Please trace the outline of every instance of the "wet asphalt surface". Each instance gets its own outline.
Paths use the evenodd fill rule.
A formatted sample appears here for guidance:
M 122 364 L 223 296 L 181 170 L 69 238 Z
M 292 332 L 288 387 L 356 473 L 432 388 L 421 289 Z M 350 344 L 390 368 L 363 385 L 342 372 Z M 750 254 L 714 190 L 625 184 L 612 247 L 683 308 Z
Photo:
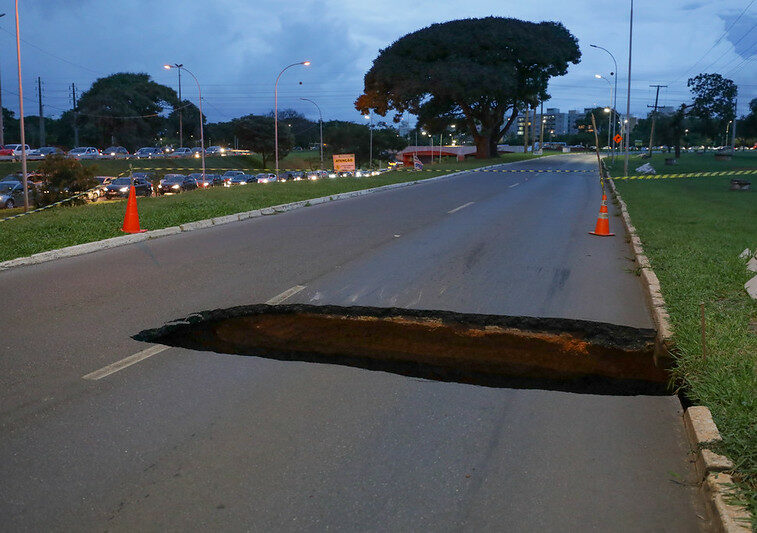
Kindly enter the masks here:
M 265 302 L 293 286 L 305 286 L 286 303 L 388 306 L 481 313 L 579 318 L 642 327 L 652 327 L 622 227 L 610 206 L 612 238 L 591 237 L 601 197 L 596 173 L 470 173 L 450 178 L 0 273 L 0 284 L 8 289 L 0 315 L 0 516 L 4 530 L 322 530 L 695 531 L 702 526 L 678 399 L 671 396 L 603 396 L 444 383 L 336 365 L 278 361 L 172 348 L 94 382 L 81 377 L 149 347 L 131 338 L 140 331 L 201 310 Z M 521 169 L 591 169 L 589 156 L 555 156 L 502 167 Z

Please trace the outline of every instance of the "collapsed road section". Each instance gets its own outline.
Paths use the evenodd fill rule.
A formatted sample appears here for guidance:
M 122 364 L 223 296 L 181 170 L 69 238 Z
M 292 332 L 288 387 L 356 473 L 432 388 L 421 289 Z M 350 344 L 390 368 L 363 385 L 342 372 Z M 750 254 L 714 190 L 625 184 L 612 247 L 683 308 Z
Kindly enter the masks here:
M 137 340 L 203 351 L 285 360 L 346 365 L 436 380 L 515 388 L 535 388 L 585 393 L 621 395 L 644 394 L 665 394 L 669 374 L 654 358 L 654 330 L 572 319 L 470 314 L 441 311 L 389 308 L 262 304 L 200 312 L 156 329 L 146 330 L 134 336 Z

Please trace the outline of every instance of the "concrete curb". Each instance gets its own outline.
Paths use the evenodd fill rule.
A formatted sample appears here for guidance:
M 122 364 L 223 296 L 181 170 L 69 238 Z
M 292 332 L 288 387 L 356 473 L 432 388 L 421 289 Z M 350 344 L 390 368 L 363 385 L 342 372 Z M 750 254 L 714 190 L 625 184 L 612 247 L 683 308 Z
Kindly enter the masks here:
M 684 424 L 692 446 L 696 452 L 696 469 L 701 481 L 701 488 L 712 523 L 712 529 L 719 532 L 728 533 L 747 533 L 751 531 L 751 515 L 746 509 L 730 504 L 733 487 L 733 479 L 726 471 L 733 471 L 734 465 L 728 458 L 711 451 L 706 447 L 722 441 L 721 437 L 708 408 L 703 406 L 696 406 L 688 408 L 684 415 Z
M 629 237 L 634 256 L 642 278 L 647 302 L 650 308 L 657 332 L 655 355 L 658 363 L 667 363 L 671 362 L 669 353 L 673 345 L 673 332 L 669 316 L 661 290 L 659 281 L 651 266 L 650 262 L 643 249 L 641 241 L 631 221 L 626 204 L 617 190 L 613 180 L 608 179 L 609 186 L 620 207 L 621 217 L 626 231 Z M 663 357 L 667 361 L 660 361 Z
M 710 450 L 706 447 L 721 442 L 722 439 L 708 407 L 703 406 L 692 406 L 685 411 L 683 421 L 690 444 L 696 454 L 695 465 L 701 484 L 701 488 L 714 531 L 726 533 L 748 533 L 751 529 L 751 514 L 745 509 L 728 503 L 733 486 L 733 479 L 725 472 L 734 470 L 734 465 L 729 459 Z M 657 330 L 655 357 L 658 364 L 669 365 L 673 362 L 670 352 L 674 345 L 672 328 L 658 279 L 652 268 L 648 258 L 644 253 L 641 241 L 631 221 L 627 208 L 612 179 L 608 179 L 609 186 L 619 205 L 624 226 L 629 236 L 637 265 L 640 269 L 646 296 Z
M 357 197 L 392 189 L 445 179 L 465 173 L 494 168 L 500 164 L 455 172 L 438 176 L 342 193 L 329 196 L 305 200 L 208 219 L 185 223 L 178 226 L 157 229 L 138 234 L 125 235 L 78 245 L 42 252 L 28 256 L 0 262 L 0 271 L 8 270 L 14 268 L 42 263 L 58 259 L 82 255 L 138 242 L 150 240 L 180 233 L 198 230 L 267 215 L 273 215 L 327 202 Z

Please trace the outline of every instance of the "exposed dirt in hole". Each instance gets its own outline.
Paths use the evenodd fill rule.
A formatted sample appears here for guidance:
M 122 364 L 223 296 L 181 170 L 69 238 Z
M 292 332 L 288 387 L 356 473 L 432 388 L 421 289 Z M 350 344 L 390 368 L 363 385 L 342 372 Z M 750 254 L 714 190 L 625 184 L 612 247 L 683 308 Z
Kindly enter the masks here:
M 666 393 L 667 370 L 657 366 L 653 355 L 655 334 L 653 330 L 579 320 L 468 314 L 434 311 L 387 308 L 287 305 L 253 305 L 198 313 L 157 329 L 144 331 L 134 337 L 139 340 L 206 351 L 277 359 L 339 364 L 445 381 L 454 381 L 484 385 L 622 395 Z

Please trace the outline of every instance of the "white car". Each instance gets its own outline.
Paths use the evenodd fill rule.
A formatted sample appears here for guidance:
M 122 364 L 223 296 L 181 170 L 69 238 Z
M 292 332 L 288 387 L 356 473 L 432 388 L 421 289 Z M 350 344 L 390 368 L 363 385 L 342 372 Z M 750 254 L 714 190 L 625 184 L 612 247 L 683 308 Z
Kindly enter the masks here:
M 22 144 L 6 144 L 0 151 L 0 159 L 5 160 L 11 160 L 18 159 L 22 157 Z M 29 145 L 25 145 L 25 147 L 27 154 L 31 151 Z
M 93 147 L 78 147 L 73 149 L 68 152 L 68 156 L 78 160 L 87 159 L 96 159 L 100 158 L 100 152 L 97 148 Z
M 173 151 L 168 157 L 174 158 L 191 157 L 193 156 L 193 149 L 185 147 L 181 147 Z

